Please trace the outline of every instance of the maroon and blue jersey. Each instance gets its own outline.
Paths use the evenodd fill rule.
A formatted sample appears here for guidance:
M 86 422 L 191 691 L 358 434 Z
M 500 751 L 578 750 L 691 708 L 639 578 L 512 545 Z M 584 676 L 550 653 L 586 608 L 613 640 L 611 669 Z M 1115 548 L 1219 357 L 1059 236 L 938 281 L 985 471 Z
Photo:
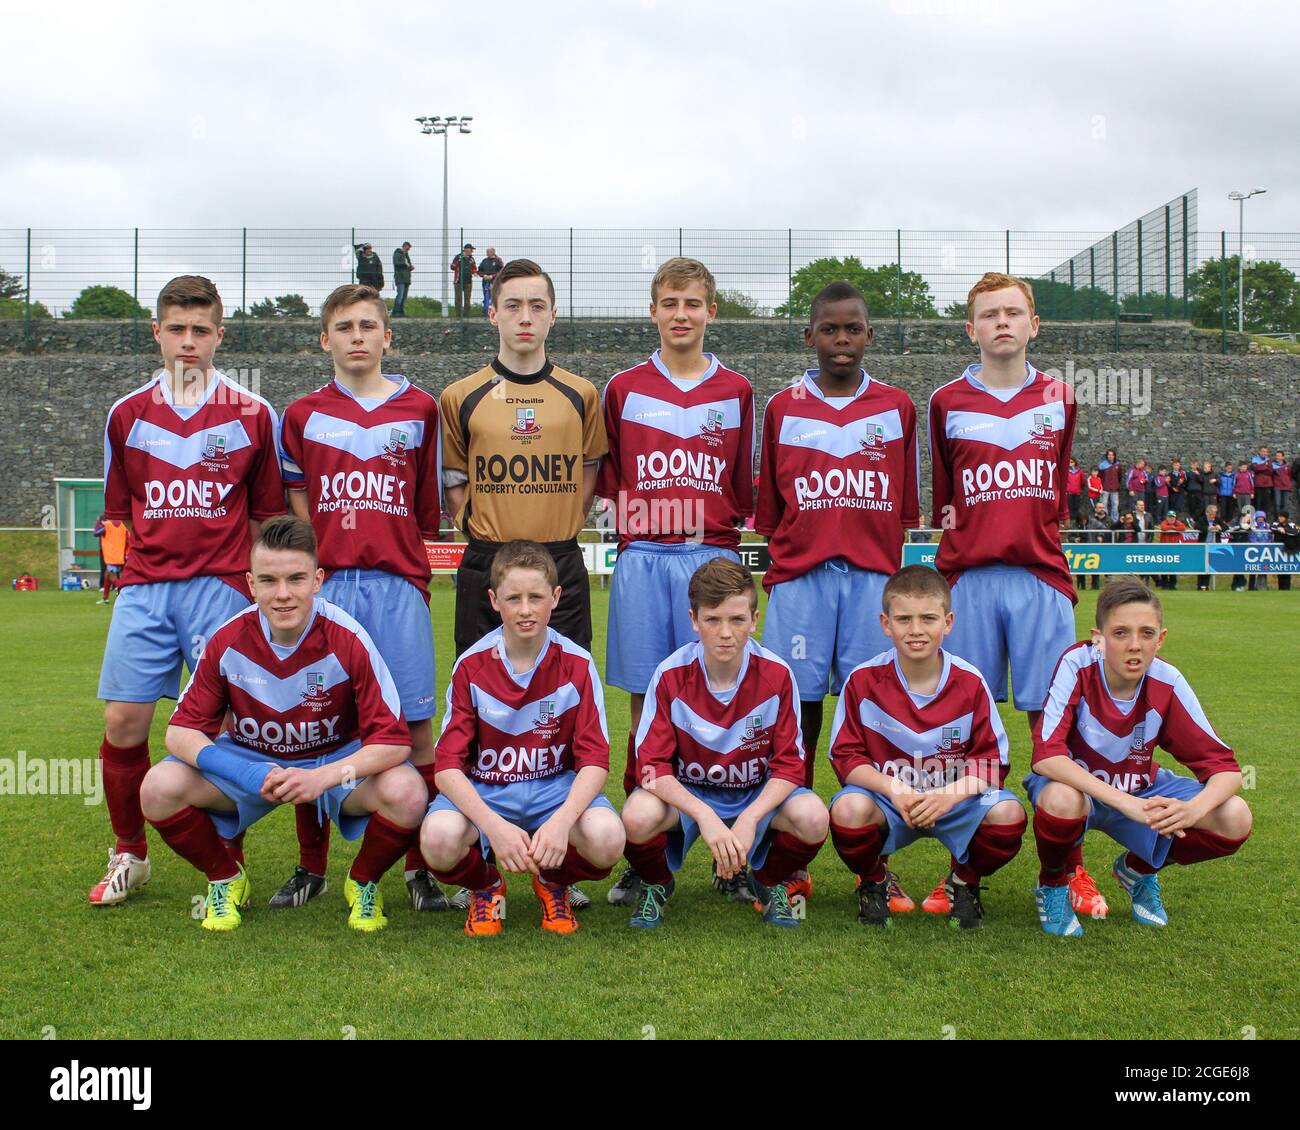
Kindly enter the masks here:
M 457 768 L 478 784 L 500 785 L 542 780 L 593 765 L 609 770 L 609 742 L 602 687 L 590 653 L 553 629 L 547 628 L 547 639 L 531 670 L 516 674 L 506 655 L 502 628 L 496 628 L 463 654 L 453 668 L 441 733 L 436 746 L 436 772 Z
M 309 515 L 319 543 L 319 563 L 328 571 L 349 568 L 382 570 L 406 578 L 427 594 L 430 571 L 423 540 L 437 538 L 441 515 L 441 438 L 437 399 L 401 377 L 389 377 L 396 387 L 389 397 L 381 401 L 362 400 L 334 380 L 291 404 L 285 411 L 279 438 L 281 463 L 286 487 L 307 492 Z
M 131 523 L 130 552 L 122 573 L 122 586 L 216 575 L 243 592 L 251 545 L 249 519 L 265 520 L 286 511 L 275 449 L 276 416 L 270 404 L 214 369 L 202 404 L 177 405 L 165 373 L 112 404 L 105 427 L 105 517 Z
M 393 679 L 372 641 L 358 623 L 335 605 L 316 597 L 307 626 L 297 642 L 289 646 L 273 644 L 266 620 L 255 604 L 227 621 L 211 636 L 169 723 L 193 729 L 215 737 L 223 728 L 228 710 L 233 717 L 228 736 L 241 746 L 282 759 L 311 759 L 331 754 L 358 738 L 362 744 L 410 745 L 410 739 Z
M 862 372 L 860 385 L 852 397 L 828 399 L 816 383 L 816 370 L 807 370 L 798 384 L 776 393 L 765 408 L 755 529 L 769 538 L 771 561 L 763 580 L 765 588 L 803 574 L 837 556 L 865 570 L 891 575 L 900 567 L 904 529 L 919 526 L 919 470 L 915 408 L 907 394 Z
M 1059 540 L 1060 522 L 1068 519 L 1067 479 L 1077 409 L 1069 387 L 1026 364 L 1027 380 L 1016 390 L 989 390 L 979 380 L 980 365 L 972 365 L 958 378 L 934 391 L 929 401 L 929 442 L 933 476 L 932 526 L 942 530 L 935 566 L 952 585 L 967 569 L 996 564 L 1021 566 L 1074 601 L 1078 600 Z
M 609 449 L 598 472 L 596 494 L 617 501 L 619 552 L 633 541 L 680 543 L 688 540 L 731 548 L 739 544 L 739 523 L 753 511 L 754 410 L 752 385 L 744 376 L 727 368 L 711 355 L 709 368 L 699 380 L 681 382 L 671 376 L 656 351 L 646 362 L 612 376 L 601 395 Z
M 791 670 L 781 658 L 752 640 L 747 641 L 736 686 L 725 692 L 712 691 L 704 664 L 703 646 L 698 640 L 679 649 L 658 666 L 648 689 L 635 741 L 638 781 L 643 787 L 659 777 L 671 775 L 685 785 L 749 791 L 775 777 L 802 786 L 805 779 L 805 758 L 800 725 L 799 696 Z
M 1158 746 L 1188 767 L 1202 784 L 1217 773 L 1240 771 L 1233 751 L 1216 734 L 1186 679 L 1170 664 L 1156 657 L 1131 700 L 1115 700 L 1106 684 L 1102 646 L 1084 640 L 1067 649 L 1058 662 L 1040 720 L 1034 730 L 1032 765 L 1054 756 L 1066 756 L 1100 780 L 1123 792 L 1138 794 L 1153 784 L 1158 770 L 1153 753 Z
M 979 671 L 958 657 L 941 649 L 942 673 L 934 694 L 921 695 L 911 692 L 900 670 L 896 650 L 892 648 L 854 669 L 840 694 L 831 734 L 829 758 L 842 784 L 858 766 L 869 765 L 919 791 L 939 787 L 965 776 L 975 776 L 994 787 L 1000 786 L 1009 771 L 1009 742 L 992 695 Z

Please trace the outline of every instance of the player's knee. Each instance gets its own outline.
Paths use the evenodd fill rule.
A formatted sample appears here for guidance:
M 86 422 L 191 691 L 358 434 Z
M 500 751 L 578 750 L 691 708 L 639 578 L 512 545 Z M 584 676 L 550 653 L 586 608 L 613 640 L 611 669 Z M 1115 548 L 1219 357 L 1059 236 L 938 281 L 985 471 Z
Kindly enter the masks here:
M 421 828 L 420 839 L 421 853 L 430 867 L 436 870 L 445 870 L 451 868 L 465 856 L 467 850 L 457 829 L 449 825 L 449 821 L 438 819 L 439 813 L 426 818 Z
M 1036 807 L 1040 808 L 1050 815 L 1066 819 L 1078 819 L 1086 816 L 1088 811 L 1087 800 L 1084 794 L 1070 786 L 1057 782 L 1050 782 L 1043 789 L 1039 795 Z
M 627 840 L 623 824 L 614 813 L 604 810 L 593 810 L 593 818 L 584 830 L 585 835 L 584 856 L 593 864 L 599 867 L 612 866 L 622 855 Z
M 378 798 L 389 819 L 403 826 L 414 826 L 419 823 L 427 804 L 427 793 L 422 779 L 414 768 L 408 765 L 399 765 L 380 774 L 376 779 Z
M 621 818 L 627 841 L 634 843 L 643 843 L 654 836 L 657 825 L 662 821 L 664 804 L 644 790 L 638 789 L 630 795 L 621 814 Z
M 140 791 L 140 806 L 145 819 L 151 822 L 166 819 L 176 813 L 182 806 L 178 781 L 170 770 L 171 766 L 164 763 L 151 769 L 142 781 Z
M 802 796 L 790 816 L 795 834 L 803 843 L 822 843 L 829 833 L 830 816 L 824 804 L 815 796 Z
M 140 745 L 148 741 L 153 711 L 153 704 L 147 704 L 106 701 L 104 708 L 105 737 L 111 745 L 124 748 Z
M 871 797 L 862 794 L 848 793 L 836 800 L 830 810 L 830 821 L 841 827 L 852 828 L 865 828 L 868 824 L 881 822 L 882 816 L 878 807 Z
M 1215 814 L 1220 834 L 1228 838 L 1243 840 L 1250 835 L 1253 824 L 1253 814 L 1247 802 L 1238 795 L 1229 798 L 1220 805 Z
M 1023 807 L 1017 800 L 1005 799 L 993 805 L 985 819 L 984 823 L 1006 826 L 1024 825 L 1026 821 L 1026 815 Z

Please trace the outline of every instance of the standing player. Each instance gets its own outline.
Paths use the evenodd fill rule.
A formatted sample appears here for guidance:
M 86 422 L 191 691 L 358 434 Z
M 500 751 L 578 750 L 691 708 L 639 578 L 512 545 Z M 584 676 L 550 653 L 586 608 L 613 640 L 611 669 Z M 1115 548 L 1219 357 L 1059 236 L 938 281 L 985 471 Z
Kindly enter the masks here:
M 447 709 L 437 749 L 439 795 L 429 806 L 420 837 L 425 856 L 441 880 L 462 884 L 470 893 L 465 932 L 472 937 L 499 934 L 506 886 L 498 869 L 529 873 L 543 909 L 542 928 L 562 935 L 577 931 L 569 890 L 577 880 L 604 878 L 623 849 L 623 827 L 602 790 L 608 775 L 609 745 L 602 689 L 590 654 L 548 626 L 560 595 L 554 560 L 539 544 L 517 540 L 502 547 L 492 561 L 490 594 L 503 622 L 457 660 L 447 695 Z M 496 865 L 484 860 L 490 846 Z
M 828 834 L 826 805 L 803 785 L 805 756 L 797 709 L 800 694 L 790 669 L 779 657 L 750 639 L 757 623 L 757 595 L 752 575 L 744 566 L 726 559 L 714 559 L 697 569 L 688 587 L 691 622 L 699 637 L 664 660 L 654 672 L 636 739 L 638 787 L 629 797 L 622 813 L 627 839 L 626 856 L 640 878 L 638 903 L 631 927 L 657 928 L 685 857 L 696 838 L 702 837 L 710 848 L 717 876 L 725 882 L 752 864 L 749 886 L 766 923 L 780 927 L 798 927 L 789 892 L 795 876 L 804 873 Z
M 192 670 L 210 636 L 220 624 L 249 604 L 246 576 L 251 539 L 262 521 L 285 510 L 275 451 L 276 416 L 270 405 L 213 368 L 212 357 L 223 336 L 221 297 L 209 279 L 180 275 L 162 288 L 152 329 L 162 353 L 163 367 L 147 384 L 117 401 L 109 411 L 105 432 L 105 516 L 129 524 L 130 546 L 108 634 L 97 695 L 104 701 L 105 734 L 100 750 L 105 797 L 116 842 L 103 878 L 88 894 L 92 905 L 116 905 L 150 878 L 150 866 L 138 791 L 151 763 L 147 740 L 158 698 L 178 696 L 182 661 Z
M 405 761 L 409 749 L 397 691 L 385 665 L 363 628 L 343 611 L 318 596 L 324 576 L 316 561 L 316 540 L 309 524 L 288 515 L 267 522 L 253 548 L 246 577 L 256 603 L 222 625 L 213 635 L 168 726 L 169 757 L 151 769 L 140 792 L 146 816 L 169 846 L 208 877 L 209 885 L 203 928 L 219 932 L 238 928 L 252 890 L 241 861 L 226 845 L 280 803 L 313 803 L 334 819 L 347 839 L 364 838 L 345 885 L 350 927 L 370 933 L 387 925 L 378 880 L 407 849 L 428 797 L 418 774 Z M 222 733 L 228 713 L 234 717 L 230 731 Z
M 1034 808 L 1034 831 L 1041 867 L 1035 898 L 1043 931 L 1056 936 L 1080 936 L 1083 931 L 1065 889 L 1075 855 L 1087 829 L 1100 828 L 1125 848 L 1113 864 L 1113 874 L 1130 898 L 1135 922 L 1162 927 L 1169 921 L 1161 897 L 1159 871 L 1170 862 L 1185 865 L 1234 854 L 1251 834 L 1252 814 L 1238 793 L 1243 779 L 1232 750 L 1217 737 L 1189 684 L 1176 668 L 1156 656 L 1167 634 L 1160 599 L 1135 577 L 1109 581 L 1099 596 L 1092 638 L 1074 645 L 1060 658 L 1034 738 L 1032 771 L 1023 782 Z M 1152 760 L 1157 745 L 1193 771 L 1195 778 L 1174 774 Z
M 646 361 L 611 378 L 603 392 L 604 419 L 609 448 L 597 481 L 597 493 L 615 503 L 620 548 L 610 594 L 606 679 L 631 693 L 631 721 L 623 783 L 625 795 L 636 787 L 634 741 L 649 684 L 658 664 L 693 639 L 687 589 L 698 567 L 719 555 L 738 561 L 739 523 L 753 511 L 753 390 L 749 381 L 703 350 L 705 330 L 716 314 L 716 285 L 712 273 L 699 261 L 679 257 L 665 261 L 652 279 L 650 313 L 660 334 L 660 348 Z M 635 906 L 637 875 L 629 867 L 608 894 L 609 903 Z M 750 898 L 742 876 L 728 890 L 742 902 Z
M 830 746 L 830 761 L 843 786 L 831 801 L 831 832 L 837 852 L 857 877 L 861 924 L 879 927 L 890 926 L 890 905 L 884 857 L 925 835 L 937 837 L 951 853 L 950 871 L 943 885 L 951 891 L 950 925 L 963 929 L 979 928 L 983 918 L 979 881 L 1011 861 L 1019 850 L 1026 822 L 1022 803 L 1002 785 L 1009 768 L 1008 740 L 988 686 L 972 666 L 941 647 L 953 626 L 949 587 L 941 575 L 921 564 L 901 569 L 885 585 L 879 622 L 893 646 L 852 671 L 837 705 Z
M 376 645 L 397 684 L 404 718 L 410 730 L 411 759 L 433 793 L 432 717 L 436 710 L 434 646 L 428 607 L 430 570 L 423 540 L 437 538 L 441 515 L 440 431 L 436 399 L 401 376 L 384 376 L 380 366 L 391 341 L 388 309 L 377 291 L 363 285 L 343 285 L 331 293 L 322 306 L 320 343 L 333 359 L 335 376 L 328 384 L 292 403 L 284 412 L 280 435 L 282 468 L 292 512 L 313 525 L 327 577 L 321 595 L 359 621 Z M 273 907 L 300 906 L 324 891 L 329 829 L 316 805 L 299 805 L 295 811 L 300 851 L 300 866 L 270 901 Z M 416 845 L 408 855 L 405 877 L 412 906 L 418 911 L 447 910 L 446 898 L 430 878 Z
M 981 361 L 932 394 L 929 404 L 929 438 L 933 477 L 932 525 L 943 530 L 935 565 L 951 585 L 954 626 L 948 648 L 980 671 L 998 701 L 1006 701 L 1009 662 L 1015 709 L 1027 712 L 1031 732 L 1041 712 L 1055 662 L 1073 640 L 1073 605 L 1077 598 L 1059 539 L 1060 523 L 1068 519 L 1066 482 L 1077 411 L 1070 387 L 1039 372 L 1025 360 L 1027 348 L 1040 329 L 1031 286 L 1024 280 L 990 271 L 969 291 L 967 334 L 979 346 Z M 1070 885 L 1074 906 L 1090 914 L 1101 899 L 1079 856 Z
M 499 331 L 499 352 L 490 365 L 444 389 L 440 399 L 446 510 L 469 540 L 456 575 L 455 644 L 459 657 L 502 621 L 489 596 L 491 562 L 503 543 L 520 538 L 541 542 L 556 561 L 561 596 L 551 622 L 556 631 L 589 651 L 592 639 L 589 575 L 576 539 L 591 505 L 599 463 L 607 448 L 598 394 L 591 382 L 554 366 L 546 357 L 545 342 L 556 317 L 554 285 L 539 265 L 527 259 L 511 260 L 497 275 L 489 318 Z M 573 904 L 580 909 L 590 901 L 576 890 Z M 463 890 L 453 902 L 463 908 L 468 896 Z

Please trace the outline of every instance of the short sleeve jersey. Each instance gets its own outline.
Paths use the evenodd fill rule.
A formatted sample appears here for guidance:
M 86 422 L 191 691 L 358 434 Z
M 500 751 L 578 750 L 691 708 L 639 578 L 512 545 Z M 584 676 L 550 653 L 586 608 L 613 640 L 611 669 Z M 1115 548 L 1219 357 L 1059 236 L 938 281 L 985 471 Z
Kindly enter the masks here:
M 1033 765 L 1053 756 L 1067 756 L 1100 780 L 1124 792 L 1139 793 L 1153 783 L 1157 767 L 1152 760 L 1156 746 L 1166 750 L 1203 782 L 1216 773 L 1239 771 L 1233 751 L 1216 734 L 1186 679 L 1170 664 L 1156 657 L 1131 700 L 1115 700 L 1105 681 L 1103 648 L 1085 640 L 1067 649 L 1058 662 L 1038 726 L 1034 727 Z
M 657 351 L 646 362 L 612 376 L 602 393 L 602 406 L 610 453 L 602 462 L 596 490 L 600 496 L 618 501 L 620 551 L 633 541 L 680 543 L 688 539 L 731 548 L 739 543 L 738 523 L 753 512 L 754 407 L 752 386 L 744 376 L 725 367 L 711 354 L 705 376 L 691 382 L 673 379 Z
M 264 520 L 285 512 L 283 491 L 275 449 L 276 415 L 270 404 L 214 369 L 202 404 L 176 405 L 165 373 L 117 401 L 109 411 L 105 431 L 105 516 L 132 523 L 129 554 L 123 570 L 122 585 L 218 576 L 246 593 L 245 577 L 251 546 L 249 519 Z
M 1022 566 L 1076 602 L 1077 597 L 1059 540 L 1060 523 L 1069 517 L 1066 483 L 1077 410 L 1068 386 L 1026 365 L 1026 381 L 1016 390 L 988 390 L 979 379 L 980 365 L 972 365 L 958 378 L 934 391 L 929 401 L 929 440 L 933 477 L 933 527 L 943 530 L 935 566 L 953 584 L 966 569 L 997 563 Z
M 765 588 L 801 575 L 837 556 L 864 570 L 890 575 L 900 568 L 904 529 L 919 526 L 919 471 L 915 408 L 907 394 L 862 372 L 860 386 L 852 397 L 828 399 L 816 383 L 816 370 L 808 370 L 797 385 L 778 391 L 767 404 L 763 425 L 756 530 L 769 538 L 771 563 L 764 577 Z
M 272 644 L 269 627 L 255 604 L 230 619 L 211 636 L 170 721 L 215 737 L 222 729 L 228 709 L 233 717 L 229 736 L 241 745 L 285 760 L 312 759 L 335 752 L 355 739 L 367 744 L 409 745 L 410 740 L 393 679 L 377 649 L 360 624 L 338 607 L 317 596 L 305 631 L 293 646 Z
M 973 666 L 943 650 L 939 684 L 932 695 L 913 694 L 899 668 L 896 649 L 889 649 L 853 670 L 838 701 L 831 733 L 829 755 L 834 772 L 843 784 L 855 768 L 866 764 L 918 791 L 939 787 L 965 776 L 976 776 L 993 786 L 1000 786 L 1009 771 L 1009 743 L 994 700 L 980 673 Z
M 423 542 L 437 538 L 441 509 L 441 433 L 436 399 L 397 375 L 391 395 L 382 400 L 361 400 L 335 380 L 291 404 L 285 411 L 280 430 L 280 455 L 285 484 L 292 490 L 306 490 L 310 519 L 319 540 L 319 564 L 327 570 L 350 568 L 383 570 L 406 578 L 427 594 L 430 570 Z
M 781 658 L 751 640 L 746 645 L 736 687 L 717 693 L 709 685 L 702 644 L 697 640 L 676 651 L 659 665 L 649 686 L 635 744 L 638 780 L 643 786 L 658 777 L 673 775 L 681 784 L 739 790 L 754 789 L 775 778 L 802 785 L 805 779 L 805 752 L 802 741 L 798 691 L 791 670 Z
M 553 629 L 548 629 L 547 639 L 532 668 L 521 674 L 515 672 L 504 654 L 503 629 L 495 629 L 457 659 L 447 693 L 447 705 L 436 750 L 436 770 L 460 769 L 473 781 L 485 784 L 512 784 L 545 779 L 589 766 L 609 768 L 609 742 L 602 687 L 590 653 Z
M 584 523 L 583 490 L 584 464 L 599 462 L 607 448 L 598 395 L 591 382 L 548 363 L 536 375 L 515 375 L 494 359 L 491 365 L 447 387 L 441 395 L 444 482 L 468 484 L 463 512 L 454 516 L 459 527 L 473 538 L 496 543 L 522 538 L 546 543 L 574 539 Z

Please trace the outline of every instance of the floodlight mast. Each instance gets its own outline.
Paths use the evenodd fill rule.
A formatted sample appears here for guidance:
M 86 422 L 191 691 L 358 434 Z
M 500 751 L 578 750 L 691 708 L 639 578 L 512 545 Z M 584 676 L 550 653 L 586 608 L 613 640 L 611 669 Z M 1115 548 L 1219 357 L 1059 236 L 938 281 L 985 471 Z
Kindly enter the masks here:
M 474 117 L 463 115 L 431 116 L 427 115 L 414 118 L 420 125 L 422 134 L 428 136 L 442 136 L 444 141 L 443 181 L 441 296 L 444 317 L 449 317 L 448 296 L 448 277 L 450 262 L 449 254 L 448 139 L 454 127 L 456 132 L 463 134 L 471 133 L 470 123 Z
M 1257 188 L 1248 193 L 1243 193 L 1235 190 L 1229 193 L 1229 199 L 1239 202 L 1239 256 L 1238 333 L 1244 332 L 1244 202 L 1252 196 L 1265 193 L 1267 189 Z

